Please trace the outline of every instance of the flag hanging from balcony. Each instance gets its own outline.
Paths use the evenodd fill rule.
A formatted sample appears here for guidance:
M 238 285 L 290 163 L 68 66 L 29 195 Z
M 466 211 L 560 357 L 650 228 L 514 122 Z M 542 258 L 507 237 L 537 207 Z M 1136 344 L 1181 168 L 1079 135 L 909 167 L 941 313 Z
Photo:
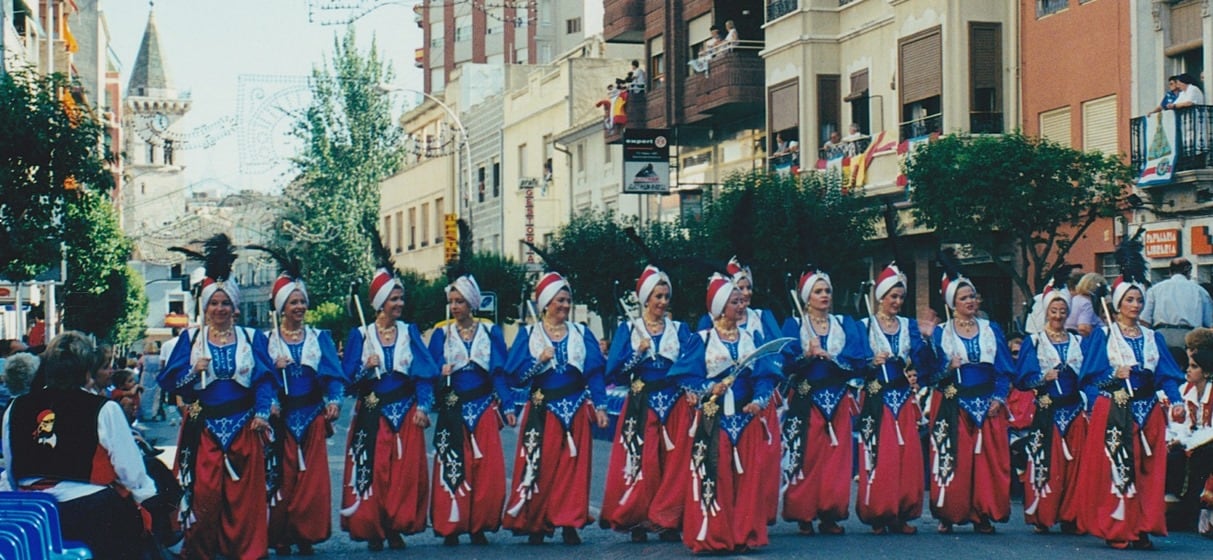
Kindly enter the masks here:
M 1145 158 L 1137 186 L 1146 186 L 1170 183 L 1173 179 L 1175 162 L 1177 157 L 1176 140 L 1177 119 L 1174 110 L 1166 110 L 1146 117 L 1146 125 L 1145 138 L 1146 143 Z

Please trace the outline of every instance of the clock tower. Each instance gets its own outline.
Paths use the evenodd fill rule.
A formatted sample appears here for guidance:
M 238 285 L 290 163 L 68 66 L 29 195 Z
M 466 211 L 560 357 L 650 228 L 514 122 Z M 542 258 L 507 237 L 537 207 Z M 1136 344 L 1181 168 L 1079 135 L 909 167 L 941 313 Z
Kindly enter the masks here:
M 156 258 L 151 253 L 158 253 L 163 242 L 156 243 L 154 247 L 148 245 L 148 236 L 185 216 L 187 195 L 180 141 L 175 142 L 173 127 L 190 109 L 191 102 L 179 93 L 172 84 L 161 47 L 153 8 L 149 16 L 136 61 L 131 70 L 127 93 L 124 100 L 125 176 L 121 202 L 123 229 L 135 242 L 135 259 Z

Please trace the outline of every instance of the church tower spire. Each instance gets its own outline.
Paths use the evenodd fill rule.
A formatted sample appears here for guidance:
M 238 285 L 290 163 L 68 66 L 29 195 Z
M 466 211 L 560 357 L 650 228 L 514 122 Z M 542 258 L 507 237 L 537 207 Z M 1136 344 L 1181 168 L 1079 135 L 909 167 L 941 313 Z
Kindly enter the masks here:
M 173 98 L 177 96 L 177 92 L 173 86 L 160 44 L 160 39 L 156 24 L 154 7 L 150 10 L 141 45 L 134 65 L 132 69 L 127 92 L 127 96 Z

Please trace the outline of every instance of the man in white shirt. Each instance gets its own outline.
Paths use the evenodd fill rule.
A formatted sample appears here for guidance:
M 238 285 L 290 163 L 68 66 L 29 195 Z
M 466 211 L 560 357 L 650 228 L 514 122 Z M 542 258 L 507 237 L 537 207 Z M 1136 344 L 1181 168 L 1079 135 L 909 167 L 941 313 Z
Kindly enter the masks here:
M 1180 91 L 1176 100 L 1167 108 L 1174 109 L 1178 109 L 1205 104 L 1203 93 L 1196 84 L 1196 80 L 1190 75 L 1185 73 L 1177 76 L 1176 77 Z
M 1192 268 L 1191 264 L 1187 259 L 1178 258 L 1171 261 L 1171 274 L 1169 278 L 1156 284 L 1148 289 L 1144 306 L 1140 316 L 1141 321 L 1163 334 L 1169 348 L 1179 364 L 1187 364 L 1184 336 L 1194 328 L 1213 326 L 1213 299 L 1203 287 L 1189 278 Z

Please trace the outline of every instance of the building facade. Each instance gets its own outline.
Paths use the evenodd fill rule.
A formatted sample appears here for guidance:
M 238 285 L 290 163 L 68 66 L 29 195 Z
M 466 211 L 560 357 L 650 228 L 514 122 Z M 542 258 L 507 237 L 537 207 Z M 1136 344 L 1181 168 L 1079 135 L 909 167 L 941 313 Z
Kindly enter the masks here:
M 1065 0 L 1020 0 L 1021 33 L 1020 44 L 1022 55 L 1020 74 L 1023 107 L 1021 129 L 1027 135 L 1041 137 L 1075 149 L 1129 157 L 1129 120 L 1121 116 L 1131 114 L 1131 36 L 1126 32 L 1130 18 L 1129 4 L 1124 2 Z M 1104 272 L 1115 266 L 1112 255 L 1118 239 L 1116 219 L 1102 217 L 1074 240 L 1065 262 L 1081 265 L 1083 272 Z
M 429 0 L 414 7 L 417 25 L 423 29 L 424 45 L 415 52 L 416 65 L 424 70 L 424 90 L 428 93 L 442 91 L 453 78 L 456 69 L 466 63 L 509 64 L 546 64 L 577 45 L 586 35 L 585 25 L 594 23 L 586 19 L 585 6 L 583 0 L 539 0 L 528 3 L 434 2 Z

